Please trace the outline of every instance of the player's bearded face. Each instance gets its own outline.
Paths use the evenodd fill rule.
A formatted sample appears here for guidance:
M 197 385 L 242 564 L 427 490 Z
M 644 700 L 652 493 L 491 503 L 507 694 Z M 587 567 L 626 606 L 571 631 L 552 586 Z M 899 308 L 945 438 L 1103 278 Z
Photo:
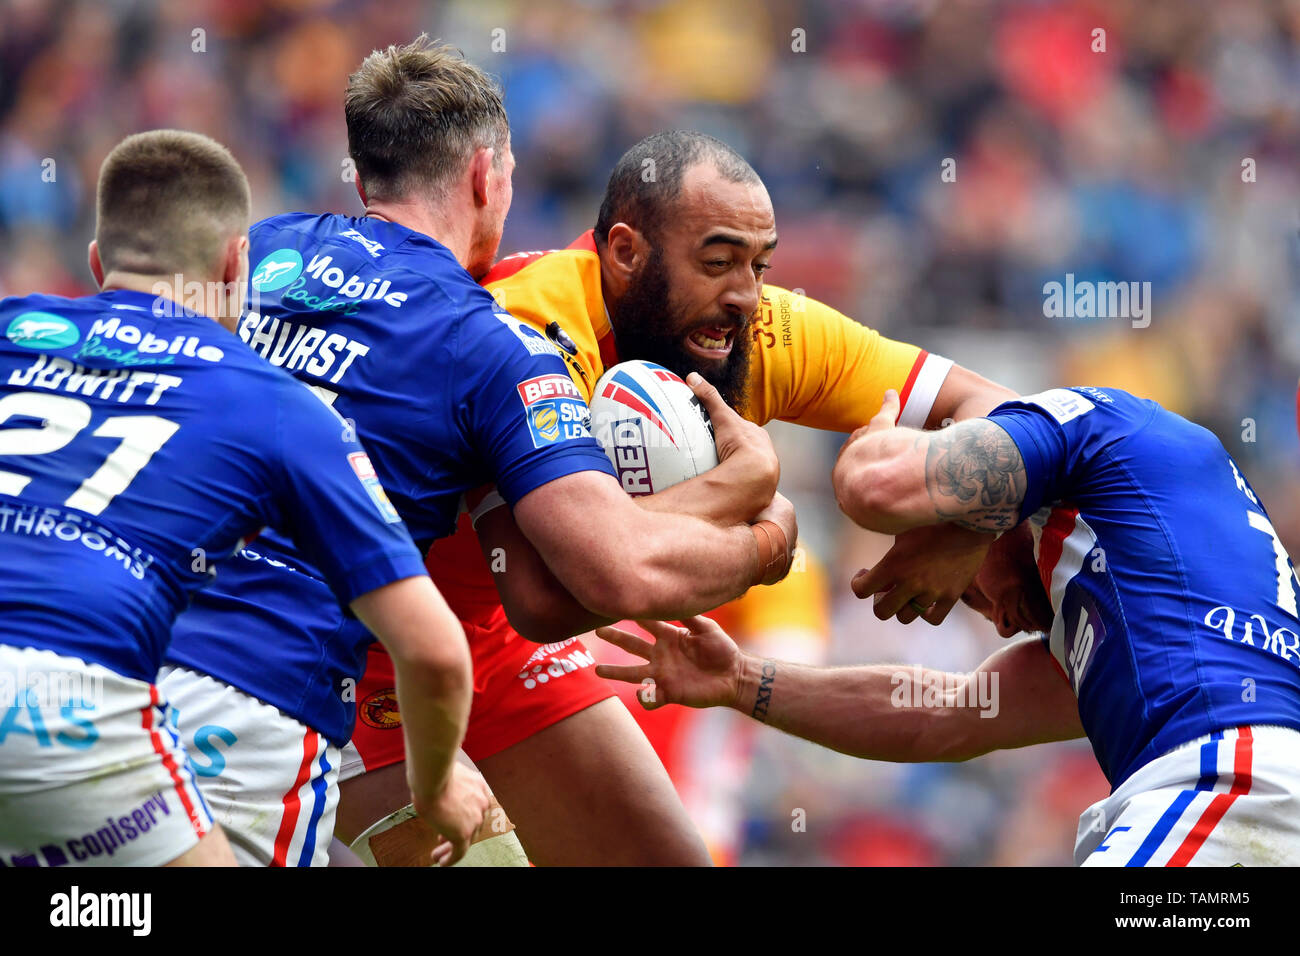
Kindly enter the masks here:
M 683 378 L 692 371 L 696 371 L 717 388 L 725 401 L 733 407 L 743 406 L 748 390 L 751 347 L 750 318 L 739 322 L 731 315 L 712 313 L 692 316 L 674 295 L 661 248 L 655 245 L 645 265 L 630 281 L 625 295 L 611 311 L 619 360 L 646 360 L 662 365 Z M 695 352 L 688 343 L 691 337 L 727 328 L 730 350 L 724 359 L 711 360 Z

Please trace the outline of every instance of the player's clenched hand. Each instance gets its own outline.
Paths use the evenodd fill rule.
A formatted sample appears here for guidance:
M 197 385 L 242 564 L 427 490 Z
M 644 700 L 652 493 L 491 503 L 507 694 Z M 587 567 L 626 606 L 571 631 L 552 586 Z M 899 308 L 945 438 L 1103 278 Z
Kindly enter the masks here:
M 729 706 L 735 703 L 740 692 L 742 654 L 733 640 L 713 620 L 698 616 L 687 619 L 682 626 L 656 621 L 636 622 L 655 638 L 654 644 L 616 627 L 601 627 L 594 632 L 602 639 L 648 662 L 640 665 L 597 665 L 596 672 L 599 677 L 643 685 L 637 695 L 642 706 L 649 711 L 670 702 L 695 707 Z
M 690 373 L 686 381 L 709 415 L 713 425 L 715 441 L 720 465 L 731 460 L 736 473 L 751 487 L 756 499 L 754 510 L 758 510 L 776 492 L 780 471 L 779 461 L 770 438 L 765 430 L 743 418 L 724 401 L 716 388 L 697 373 Z
M 413 806 L 422 818 L 445 839 L 433 850 L 433 862 L 440 866 L 449 866 L 460 860 L 466 853 L 475 834 L 483 823 L 491 802 L 491 793 L 486 783 L 478 772 L 457 762 L 452 764 L 451 772 L 441 793 L 432 799 L 423 799 L 413 791 Z
M 982 564 L 995 536 L 946 524 L 915 528 L 897 536 L 893 546 L 875 567 L 859 571 L 852 581 L 852 589 L 859 598 L 877 595 L 873 612 L 882 620 L 896 615 L 901 623 L 909 623 L 919 617 L 933 625 L 940 623 L 969 586 Z M 924 615 L 917 611 L 917 606 L 925 609 Z

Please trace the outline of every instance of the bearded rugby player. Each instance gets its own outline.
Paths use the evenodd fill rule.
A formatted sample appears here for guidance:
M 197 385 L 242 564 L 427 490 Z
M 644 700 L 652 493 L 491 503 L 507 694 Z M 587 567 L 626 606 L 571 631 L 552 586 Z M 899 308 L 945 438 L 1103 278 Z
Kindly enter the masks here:
M 495 265 L 483 282 L 506 309 L 554 342 L 580 391 L 588 397 L 604 370 L 622 360 L 647 358 L 683 375 L 699 371 L 752 423 L 780 419 L 831 431 L 851 431 L 870 420 L 890 387 L 902 395 L 902 424 L 920 428 L 984 414 L 1013 394 L 940 356 L 886 338 L 822 303 L 763 282 L 778 241 L 774 213 L 764 185 L 747 162 L 722 142 L 697 132 L 675 131 L 649 137 L 626 152 L 611 175 L 595 228 L 563 250 L 512 256 Z M 625 709 L 592 671 L 593 658 L 574 635 L 609 622 L 566 595 L 516 530 L 508 508 L 491 508 L 492 496 L 471 516 L 463 514 L 457 534 L 436 544 L 429 555 L 430 572 L 469 631 L 475 658 L 476 692 L 464 748 L 489 781 L 534 862 L 572 864 L 694 862 L 664 851 L 684 842 L 674 834 L 681 820 L 656 811 L 668 782 L 652 753 L 631 741 Z M 958 557 L 973 574 L 993 537 L 950 527 L 924 530 L 902 539 L 875 571 L 889 583 L 876 614 L 941 621 L 961 595 L 930 564 L 935 553 Z M 343 785 L 339 826 L 355 834 L 403 805 L 400 720 L 383 726 L 357 725 L 350 768 L 368 771 Z M 645 504 L 725 522 L 739 520 L 721 482 L 707 475 L 642 500 Z M 385 699 L 393 686 L 381 650 L 373 647 L 358 699 Z M 503 609 L 492 575 L 502 553 L 506 570 L 494 576 L 507 598 Z

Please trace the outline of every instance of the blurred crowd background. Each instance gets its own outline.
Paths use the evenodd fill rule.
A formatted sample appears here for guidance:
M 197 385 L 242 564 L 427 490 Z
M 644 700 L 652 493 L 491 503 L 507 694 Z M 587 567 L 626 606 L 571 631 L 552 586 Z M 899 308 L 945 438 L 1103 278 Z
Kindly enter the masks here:
M 98 163 L 123 134 L 167 125 L 202 131 L 231 146 L 251 177 L 258 216 L 293 209 L 357 212 L 340 106 L 346 77 L 369 50 L 426 33 L 448 40 L 503 81 L 516 154 L 515 197 L 502 252 L 563 245 L 592 224 L 608 170 L 633 141 L 663 127 L 697 127 L 725 139 L 750 159 L 772 191 L 781 239 L 770 281 L 810 293 L 883 332 L 939 352 L 1024 392 L 1058 384 L 1115 385 L 1155 399 L 1214 430 L 1252 478 L 1293 554 L 1300 554 L 1296 383 L 1300 362 L 1300 217 L 1300 2 L 1164 0 L 1089 2 L 939 2 L 935 0 L 256 0 L 1 0 L 0 5 L 0 294 L 92 292 L 85 259 Z M 731 809 L 723 813 L 739 863 L 1068 863 L 1078 814 L 1108 789 L 1085 744 L 1044 747 L 952 765 L 906 767 L 858 762 L 764 730 L 751 738 L 752 760 L 714 762 Z M 785 464 L 784 489 L 799 503 L 805 545 L 825 563 L 826 627 L 807 653 L 832 662 L 914 661 L 970 669 L 999 643 L 986 625 L 958 612 L 941 629 L 880 623 L 846 589 L 851 572 L 874 561 L 888 543 L 846 525 L 829 494 L 828 472 L 839 437 L 774 426 Z M 1151 282 L 1151 323 L 1045 317 L 1043 284 L 1075 278 Z

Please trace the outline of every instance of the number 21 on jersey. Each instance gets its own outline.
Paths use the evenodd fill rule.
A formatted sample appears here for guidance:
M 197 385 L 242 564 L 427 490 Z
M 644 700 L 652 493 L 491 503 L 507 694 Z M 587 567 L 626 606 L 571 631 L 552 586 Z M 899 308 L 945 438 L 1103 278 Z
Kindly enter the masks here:
M 123 415 L 106 418 L 93 433 L 94 437 L 119 439 L 118 443 L 101 463 L 64 502 L 65 506 L 99 516 L 115 497 L 126 489 L 153 456 L 180 429 L 177 423 L 154 415 Z M 93 408 L 85 402 L 69 397 L 22 391 L 0 398 L 0 459 L 9 456 L 29 457 L 56 453 L 68 446 L 90 423 Z M 31 480 L 29 476 L 5 470 L 0 465 L 0 494 L 19 497 Z M 31 420 L 36 424 L 12 427 L 8 424 L 16 420 Z

